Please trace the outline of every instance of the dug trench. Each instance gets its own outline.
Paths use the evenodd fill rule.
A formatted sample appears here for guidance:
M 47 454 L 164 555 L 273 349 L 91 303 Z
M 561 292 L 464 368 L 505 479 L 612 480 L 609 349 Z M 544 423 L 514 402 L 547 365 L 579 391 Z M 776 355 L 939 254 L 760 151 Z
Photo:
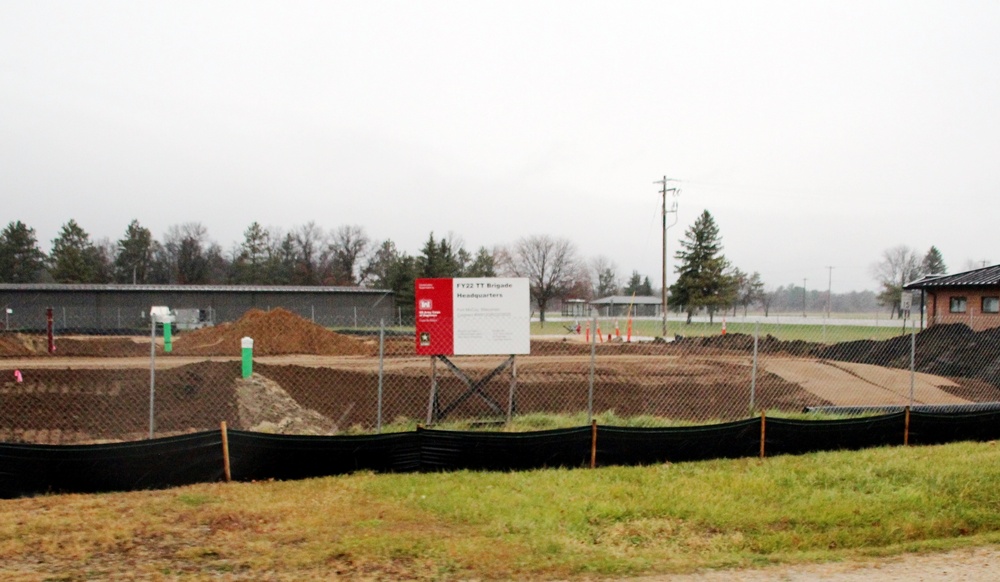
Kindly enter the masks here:
M 240 363 L 206 361 L 157 371 L 155 377 L 155 434 L 159 436 L 217 429 L 223 420 L 230 428 L 301 434 L 329 434 L 370 430 L 376 425 L 378 372 L 295 365 L 256 365 L 251 380 L 241 380 Z M 0 387 L 0 441 L 56 444 L 138 440 L 149 436 L 150 373 L 142 369 L 61 369 L 39 368 L 23 370 L 23 382 L 5 381 Z M 746 417 L 746 401 L 733 395 L 744 393 L 749 379 L 744 366 L 731 364 L 705 366 L 711 373 L 690 366 L 670 371 L 653 369 L 641 379 L 626 371 L 626 363 L 597 366 L 594 384 L 594 411 L 613 411 L 622 417 L 649 415 L 692 420 L 711 418 L 723 420 Z M 537 362 L 519 366 L 514 399 L 516 413 L 576 413 L 587 409 L 589 368 L 566 362 Z M 448 409 L 449 419 L 503 417 L 510 399 L 511 378 L 502 374 L 471 394 L 465 381 L 449 372 L 440 374 L 436 383 L 441 410 Z M 426 420 L 431 382 L 429 374 L 415 367 L 383 375 L 383 418 L 388 422 L 403 419 Z M 762 408 L 793 410 L 826 402 L 776 376 L 766 375 L 759 380 Z M 2 377 L 12 377 L 12 369 L 0 369 Z M 483 372 L 473 367 L 469 375 L 479 377 Z
M 337 334 L 284 310 L 250 311 L 240 321 L 180 334 L 170 355 L 157 345 L 154 418 L 157 436 L 216 429 L 222 420 L 235 429 L 304 434 L 325 434 L 372 430 L 377 419 L 378 373 L 377 346 L 374 339 Z M 4 335 L 0 363 L 0 441 L 70 443 L 143 439 L 148 436 L 150 395 L 149 338 L 57 338 L 57 355 L 47 354 L 45 337 Z M 752 337 L 734 334 L 666 343 L 608 343 L 596 346 L 593 399 L 595 413 L 611 411 L 622 417 L 647 415 L 703 422 L 744 418 L 748 415 Z M 514 401 L 515 413 L 577 413 L 588 410 L 591 347 L 573 341 L 531 341 L 531 355 L 518 356 Z M 916 335 L 917 370 L 950 378 L 954 383 L 941 389 L 970 401 L 999 401 L 1000 367 L 1000 330 L 977 333 L 961 326 L 937 326 Z M 386 423 L 402 419 L 426 421 L 432 380 L 427 357 L 415 357 L 412 338 L 395 338 L 385 345 L 382 417 Z M 757 345 L 762 354 L 775 357 L 848 362 L 902 369 L 909 355 L 909 338 L 826 345 L 779 341 L 767 335 Z M 495 419 L 506 414 L 513 379 L 507 371 L 471 392 L 466 382 L 441 366 L 437 375 L 438 410 L 451 419 Z M 831 402 L 765 369 L 755 384 L 757 408 L 794 411 Z M 256 374 L 250 380 L 240 380 L 239 341 L 243 336 L 255 337 Z M 472 379 L 482 378 L 504 358 L 455 358 Z M 23 381 L 15 380 L 14 370 L 19 370 Z

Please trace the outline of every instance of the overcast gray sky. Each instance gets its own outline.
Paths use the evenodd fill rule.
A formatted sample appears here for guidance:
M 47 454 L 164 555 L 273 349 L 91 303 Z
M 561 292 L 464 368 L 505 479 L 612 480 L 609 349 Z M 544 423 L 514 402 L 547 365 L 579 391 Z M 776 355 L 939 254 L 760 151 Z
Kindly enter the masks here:
M 834 292 L 876 288 L 869 269 L 887 248 L 907 244 L 922 253 L 935 244 L 952 272 L 999 260 L 996 205 L 1000 171 L 1000 2 L 848 1 L 827 2 L 345 1 L 311 2 L 48 2 L 0 0 L 0 221 L 22 220 L 35 229 L 44 251 L 66 220 L 75 219 L 95 238 L 119 238 L 134 217 L 161 238 L 169 226 L 198 220 L 228 250 L 252 221 L 286 230 L 313 220 L 326 229 L 353 223 L 415 255 L 429 234 L 459 236 L 470 250 L 544 233 L 572 239 L 583 257 L 607 256 L 623 276 L 636 269 L 659 285 L 661 257 L 660 178 L 668 175 L 680 189 L 678 224 L 669 230 L 668 254 L 703 209 L 715 215 L 728 258 L 745 272 L 759 271 L 770 286 L 798 284 L 825 290 L 831 265 Z

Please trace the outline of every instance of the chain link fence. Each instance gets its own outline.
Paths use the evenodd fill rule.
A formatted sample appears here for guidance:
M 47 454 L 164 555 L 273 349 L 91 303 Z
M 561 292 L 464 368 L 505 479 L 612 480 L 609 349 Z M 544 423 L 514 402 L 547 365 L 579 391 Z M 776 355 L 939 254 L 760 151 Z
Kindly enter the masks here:
M 837 418 L 879 413 L 908 406 L 948 411 L 1000 406 L 1000 328 L 975 332 L 963 323 L 935 325 L 922 330 L 915 321 L 807 317 L 786 315 L 681 319 L 611 317 L 532 320 L 530 353 L 442 357 L 418 356 L 413 321 L 399 314 L 390 321 L 364 313 L 346 313 L 336 321 L 316 321 L 301 310 L 250 310 L 233 323 L 172 327 L 168 343 L 160 325 L 154 330 L 147 319 L 110 335 L 73 334 L 73 309 L 55 306 L 52 341 L 44 332 L 10 329 L 0 335 L 0 441 L 63 444 L 136 440 L 215 429 L 224 421 L 231 428 L 269 433 L 315 435 L 409 431 L 419 425 L 466 430 L 536 430 L 583 425 L 593 420 L 608 426 L 670 426 L 717 423 L 759 415 L 796 417 Z M 253 338 L 252 360 L 244 363 L 244 337 Z

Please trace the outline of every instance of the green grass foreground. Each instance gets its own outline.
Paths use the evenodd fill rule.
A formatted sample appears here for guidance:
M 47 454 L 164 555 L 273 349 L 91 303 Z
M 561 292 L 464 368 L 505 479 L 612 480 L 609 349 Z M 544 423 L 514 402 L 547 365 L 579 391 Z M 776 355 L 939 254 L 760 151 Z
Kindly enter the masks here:
M 865 451 L 636 467 L 536 471 L 513 473 L 359 474 L 294 482 L 218 483 L 167 490 L 115 494 L 50 496 L 0 501 L 0 576 L 4 579 L 156 579 L 164 577 L 291 580 L 341 577 L 367 579 L 581 579 L 876 557 L 912 551 L 935 551 L 1000 542 L 1000 448 L 994 443 L 961 443 L 935 447 L 871 449 Z

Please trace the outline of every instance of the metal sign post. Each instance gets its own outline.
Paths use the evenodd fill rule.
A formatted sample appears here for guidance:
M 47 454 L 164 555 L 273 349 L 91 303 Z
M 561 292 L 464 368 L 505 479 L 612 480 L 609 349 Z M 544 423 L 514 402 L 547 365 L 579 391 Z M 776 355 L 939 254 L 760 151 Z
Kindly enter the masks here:
M 530 354 L 530 288 L 527 278 L 427 278 L 416 280 L 414 285 L 415 305 L 416 354 L 431 356 L 431 386 L 427 417 L 428 424 L 440 421 L 470 398 L 479 397 L 497 417 L 504 415 L 509 423 L 516 407 L 516 354 Z M 457 355 L 510 355 L 505 361 L 480 379 L 473 379 L 448 358 Z M 468 389 L 442 407 L 439 391 L 436 364 L 440 360 Z M 485 392 L 486 385 L 510 367 L 511 373 L 506 408 Z
M 153 440 L 155 431 L 155 380 L 156 324 L 159 323 L 167 325 L 174 321 L 174 317 L 170 312 L 169 308 L 165 306 L 153 306 L 150 310 L 151 331 L 150 352 L 150 386 L 149 409 L 149 438 Z

